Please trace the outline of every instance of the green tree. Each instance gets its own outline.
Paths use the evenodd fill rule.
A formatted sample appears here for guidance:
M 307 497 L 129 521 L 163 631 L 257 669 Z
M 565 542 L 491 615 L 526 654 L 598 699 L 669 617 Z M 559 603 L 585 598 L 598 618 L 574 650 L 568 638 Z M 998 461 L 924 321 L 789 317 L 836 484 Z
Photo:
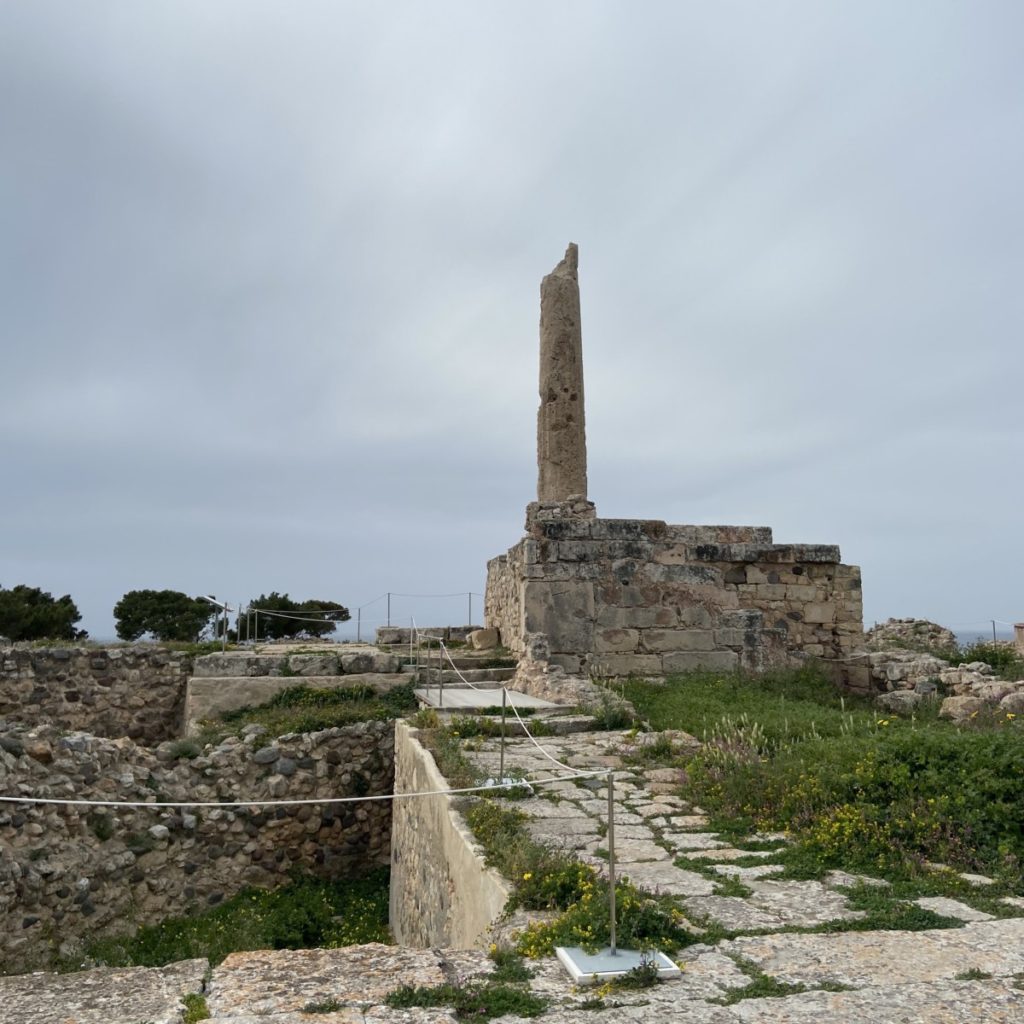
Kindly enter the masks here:
M 0 634 L 13 641 L 45 639 L 74 640 L 86 639 L 89 633 L 74 626 L 82 617 L 69 594 L 55 600 L 50 593 L 24 585 L 17 585 L 10 589 L 0 588 Z
M 337 602 L 322 600 L 307 600 L 299 602 L 290 599 L 288 595 L 272 592 L 249 601 L 250 608 L 258 610 L 258 639 L 284 639 L 302 636 L 320 637 L 334 631 L 338 623 L 350 620 L 349 610 Z
M 121 640 L 134 641 L 147 634 L 159 641 L 173 641 L 194 642 L 198 639 L 217 610 L 214 606 L 207 602 L 173 590 L 135 590 L 124 594 L 113 609 L 117 635 Z

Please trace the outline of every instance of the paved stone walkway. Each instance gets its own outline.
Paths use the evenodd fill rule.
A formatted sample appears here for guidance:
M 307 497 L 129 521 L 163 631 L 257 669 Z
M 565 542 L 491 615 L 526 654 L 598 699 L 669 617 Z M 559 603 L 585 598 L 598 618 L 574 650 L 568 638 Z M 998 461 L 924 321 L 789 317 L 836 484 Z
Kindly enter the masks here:
M 647 888 L 674 895 L 697 929 L 713 921 L 740 935 L 714 945 L 699 942 L 678 956 L 683 976 L 642 991 L 612 993 L 599 1010 L 582 1006 L 592 993 L 574 990 L 563 968 L 554 960 L 538 963 L 531 988 L 552 1000 L 541 1020 L 554 1024 L 624 1024 L 658 1021 L 668 1024 L 962 1024 L 1020 1024 L 1024 1019 L 1024 917 L 993 918 L 959 901 L 942 898 L 919 899 L 918 904 L 963 922 L 963 926 L 914 932 L 888 931 L 816 932 L 782 931 L 862 916 L 848 905 L 846 890 L 860 882 L 887 883 L 834 871 L 820 881 L 778 880 L 772 849 L 739 849 L 708 830 L 705 815 L 678 797 L 679 778 L 672 769 L 629 769 L 621 755 L 635 739 L 624 733 L 596 733 L 542 739 L 544 748 L 578 766 L 615 767 L 617 854 L 621 873 Z M 34 975 L 0 978 L 0 1022 L 10 1024 L 181 1024 L 184 993 L 205 993 L 213 1024 L 455 1024 L 453 1013 L 442 1009 L 389 1010 L 382 1001 L 399 984 L 467 983 L 485 976 L 494 966 L 481 951 L 419 950 L 370 945 L 337 950 L 267 951 L 234 954 L 208 974 L 205 961 L 190 961 L 155 969 L 105 970 L 64 976 Z M 537 786 L 534 796 L 515 805 L 530 815 L 529 831 L 539 840 L 569 851 L 605 871 L 607 792 L 604 778 Z M 719 1001 L 751 983 L 753 971 L 808 991 L 772 998 L 748 998 L 725 1006 Z M 509 742 L 505 765 L 536 776 L 555 767 L 526 740 Z M 497 774 L 497 744 L 488 740 L 470 755 L 491 774 Z M 746 886 L 745 895 L 719 894 L 720 882 L 737 892 L 734 879 Z M 758 846 L 782 844 L 782 837 L 758 835 Z M 1007 899 L 1008 910 L 1024 911 L 1024 901 Z M 332 1001 L 339 1008 L 326 1012 L 313 1011 Z

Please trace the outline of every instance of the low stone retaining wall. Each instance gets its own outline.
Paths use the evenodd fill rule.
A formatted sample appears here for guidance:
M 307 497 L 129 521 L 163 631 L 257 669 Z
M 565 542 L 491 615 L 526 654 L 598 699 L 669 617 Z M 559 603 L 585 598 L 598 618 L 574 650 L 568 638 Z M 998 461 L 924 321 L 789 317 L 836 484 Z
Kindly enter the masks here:
M 326 676 L 371 673 L 395 673 L 400 671 L 402 659 L 398 655 L 378 650 L 368 645 L 347 645 L 320 653 L 301 653 L 265 651 L 254 652 L 234 651 L 226 653 L 205 655 L 195 659 L 193 675 L 198 678 L 231 677 L 285 677 Z
M 0 650 L 0 719 L 32 725 L 46 724 L 112 738 L 127 737 L 144 744 L 154 744 L 180 735 L 186 683 L 191 672 L 192 657 L 154 647 L 97 648 L 79 647 L 36 648 L 15 646 Z
M 286 881 L 289 870 L 296 867 L 329 877 L 353 876 L 390 861 L 391 801 L 351 804 L 320 804 L 267 808 L 91 808 L 78 805 L 0 804 L 0 959 L 8 972 L 44 964 L 58 950 L 71 955 L 84 937 L 121 933 L 135 926 L 205 910 L 248 885 L 275 887 Z M 373 722 L 270 740 L 257 727 L 189 759 L 190 748 L 178 740 L 148 750 L 129 741 L 6 726 L 0 732 L 0 792 L 11 795 L 122 801 L 219 801 L 320 798 L 387 794 L 393 790 L 393 722 Z
M 490 926 L 500 917 L 512 890 L 498 872 L 485 866 L 482 852 L 449 796 L 395 799 L 391 852 L 390 926 L 398 944 L 419 947 L 482 948 L 488 943 Z M 417 741 L 417 730 L 399 720 L 395 732 L 395 794 L 443 790 L 449 787 L 430 753 Z

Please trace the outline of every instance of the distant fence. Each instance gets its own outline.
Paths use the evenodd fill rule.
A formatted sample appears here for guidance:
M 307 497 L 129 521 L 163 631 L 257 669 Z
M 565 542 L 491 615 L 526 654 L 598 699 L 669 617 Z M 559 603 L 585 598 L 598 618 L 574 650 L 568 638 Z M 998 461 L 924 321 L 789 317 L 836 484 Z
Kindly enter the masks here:
M 408 593 L 389 591 L 350 609 L 350 620 L 339 623 L 331 633 L 332 639 L 342 640 L 373 641 L 377 627 L 409 626 L 415 619 L 429 622 L 431 626 L 464 627 L 482 624 L 484 595 L 478 592 L 464 591 L 441 594 Z M 259 626 L 260 619 L 266 616 L 300 621 L 323 622 L 314 613 L 302 612 L 297 613 L 249 607 L 240 604 L 237 614 L 237 635 L 242 641 L 263 636 Z

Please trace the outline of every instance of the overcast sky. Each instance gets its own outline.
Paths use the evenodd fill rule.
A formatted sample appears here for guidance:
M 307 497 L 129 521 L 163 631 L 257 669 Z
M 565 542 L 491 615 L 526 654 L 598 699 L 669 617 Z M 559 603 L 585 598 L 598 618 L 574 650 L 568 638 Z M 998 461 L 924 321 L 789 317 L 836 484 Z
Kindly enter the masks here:
M 777 542 L 833 542 L 864 574 L 865 620 L 924 615 L 959 629 L 1024 618 L 1021 511 L 1024 500 L 1024 5 L 994 2 L 523 2 L 318 2 L 0 2 L 0 586 L 22 583 L 73 596 L 93 637 L 113 637 L 112 606 L 127 589 L 169 588 L 243 601 L 270 589 L 364 607 L 364 625 L 385 617 L 384 594 L 482 593 L 486 561 L 518 541 L 535 487 L 539 283 L 572 240 L 580 244 L 590 490 L 600 516 L 773 526 Z M 468 600 L 393 598 L 394 622 L 463 622 Z

